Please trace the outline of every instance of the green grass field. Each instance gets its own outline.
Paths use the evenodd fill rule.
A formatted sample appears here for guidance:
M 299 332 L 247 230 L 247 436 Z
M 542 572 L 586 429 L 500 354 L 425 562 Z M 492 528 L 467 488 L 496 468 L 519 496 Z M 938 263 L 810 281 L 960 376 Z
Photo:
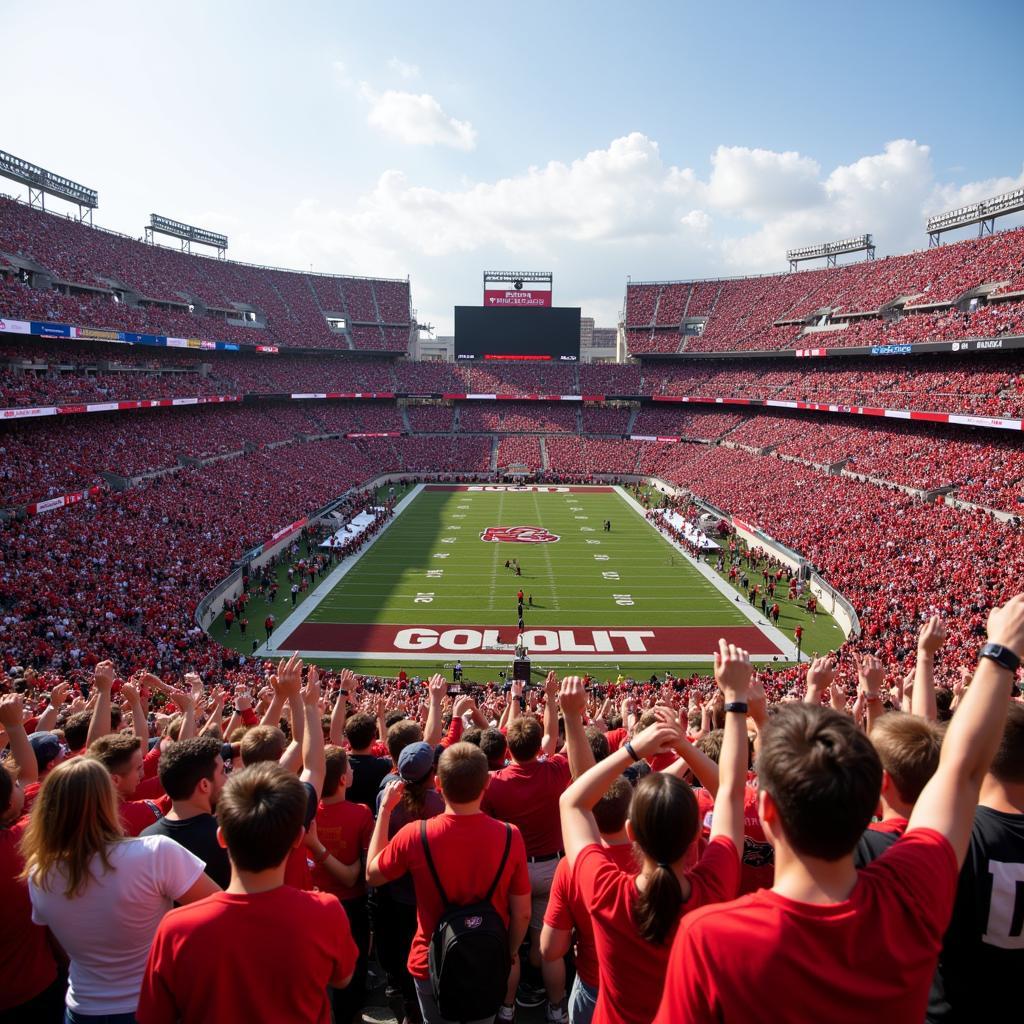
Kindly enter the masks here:
M 420 673 L 449 668 L 457 658 L 464 662 L 467 678 L 494 678 L 499 668 L 507 668 L 518 629 L 516 595 L 520 586 L 527 597 L 523 620 L 535 668 L 548 665 L 563 670 L 575 663 L 596 675 L 622 673 L 648 676 L 651 672 L 709 670 L 709 659 L 719 634 L 734 638 L 763 660 L 790 661 L 792 630 L 798 621 L 805 623 L 804 651 L 825 650 L 841 643 L 839 627 L 824 615 L 811 622 L 804 609 L 785 601 L 778 633 L 752 622 L 746 600 L 725 583 L 717 587 L 701 571 L 659 534 L 619 492 L 609 490 L 536 491 L 424 490 L 419 493 L 339 580 L 334 574 L 305 596 L 293 613 L 287 598 L 272 610 L 279 621 L 266 655 L 296 648 L 326 665 L 351 664 L 368 673 L 393 674 L 401 667 Z M 545 543 L 485 542 L 480 536 L 491 527 L 536 527 L 559 539 Z M 226 643 L 248 653 L 250 638 L 224 634 L 221 621 L 210 630 Z M 265 605 L 254 599 L 247 614 L 254 624 L 263 621 Z M 505 560 L 519 558 L 521 577 L 505 567 Z

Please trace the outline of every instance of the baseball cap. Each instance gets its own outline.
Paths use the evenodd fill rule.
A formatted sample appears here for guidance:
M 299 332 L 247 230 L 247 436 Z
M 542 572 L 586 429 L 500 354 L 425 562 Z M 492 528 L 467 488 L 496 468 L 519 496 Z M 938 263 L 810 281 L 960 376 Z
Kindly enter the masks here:
M 434 751 L 432 746 L 425 742 L 417 742 L 405 747 L 400 754 L 398 760 L 398 771 L 403 781 L 410 783 L 416 783 L 426 778 L 434 766 Z
M 37 732 L 29 735 L 29 741 L 35 755 L 39 772 L 43 771 L 48 764 L 60 755 L 61 745 L 58 737 L 51 733 L 45 732 Z

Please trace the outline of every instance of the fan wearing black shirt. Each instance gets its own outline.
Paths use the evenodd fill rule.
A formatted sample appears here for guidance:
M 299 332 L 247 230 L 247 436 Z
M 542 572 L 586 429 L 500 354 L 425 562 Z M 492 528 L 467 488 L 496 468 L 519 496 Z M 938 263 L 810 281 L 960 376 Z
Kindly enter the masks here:
M 1019 1003 L 1021 979 L 1024 974 L 1024 705 L 1011 703 L 1000 747 L 983 781 L 968 850 L 960 876 L 952 920 L 946 934 L 927 1015 L 928 1022 L 950 1022 L 1003 1019 Z
M 350 748 L 348 759 L 354 778 L 345 795 L 348 800 L 366 805 L 375 812 L 377 794 L 382 781 L 392 770 L 391 760 L 373 755 L 373 744 L 377 734 L 377 720 L 369 714 L 359 713 L 345 721 L 344 732 Z
M 141 833 L 147 836 L 161 835 L 172 839 L 204 861 L 208 876 L 224 889 L 230 882 L 230 864 L 226 850 L 217 840 L 217 820 L 213 813 L 218 796 L 225 782 L 225 771 L 221 751 L 221 743 L 216 737 L 206 735 L 182 740 L 169 745 L 161 754 L 158 770 L 161 783 L 173 803 L 170 812 Z

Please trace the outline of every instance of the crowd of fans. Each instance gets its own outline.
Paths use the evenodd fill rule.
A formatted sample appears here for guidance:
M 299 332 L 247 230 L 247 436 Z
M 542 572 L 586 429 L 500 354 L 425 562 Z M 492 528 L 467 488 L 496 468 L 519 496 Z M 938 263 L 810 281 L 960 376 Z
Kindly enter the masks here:
M 6 317 L 51 320 L 78 325 L 254 344 L 269 344 L 301 348 L 349 348 L 348 337 L 355 348 L 402 351 L 408 348 L 411 316 L 408 282 L 309 274 L 264 268 L 180 252 L 55 216 L 0 195 L 0 252 L 23 258 L 45 269 L 54 281 L 75 294 L 29 288 L 12 278 L 0 285 L 0 313 Z M 338 333 L 328 325 L 328 315 L 347 320 L 349 335 Z M 238 326 L 251 311 L 266 321 L 262 328 Z
M 684 338 L 686 351 L 769 350 L 820 345 L 835 347 L 1019 334 L 1024 328 L 1024 305 L 1001 300 L 966 314 L 951 307 L 970 291 L 984 285 L 993 298 L 1018 293 L 1024 288 L 1024 228 L 908 254 L 830 268 L 730 280 L 627 285 L 626 318 L 629 350 L 634 353 L 680 351 L 680 327 L 690 318 L 703 321 L 702 333 Z M 827 311 L 841 329 L 801 338 L 802 326 Z M 883 306 L 900 301 L 908 315 L 889 322 L 878 316 Z M 847 320 L 851 315 L 868 313 L 869 317 Z
M 1017 985 L 1013 869 L 1024 855 L 1024 714 L 1015 680 L 1024 650 L 1024 594 L 986 612 L 969 653 L 949 646 L 956 613 L 924 615 L 912 638 L 910 671 L 896 671 L 891 657 L 864 654 L 848 665 L 817 657 L 786 692 L 753 668 L 747 651 L 721 640 L 714 652 L 713 677 L 601 684 L 589 677 L 549 673 L 543 686 L 450 686 L 444 676 L 383 681 L 305 667 L 297 655 L 218 686 L 201 671 L 173 680 L 151 670 L 121 675 L 109 659 L 59 683 L 22 665 L 1 679 L 0 724 L 8 756 L 0 774 L 0 875 L 6 922 L 0 941 L 0 1013 L 42 1023 L 100 1019 L 116 1024 L 245 1019 L 356 1024 L 366 1001 L 371 958 L 386 981 L 386 1000 L 398 1021 L 515 1021 L 518 1008 L 542 1007 L 548 1024 L 774 1020 L 888 1021 L 991 1019 L 1012 1003 Z M 958 670 L 952 689 L 937 683 L 937 666 Z M 758 553 L 729 547 L 729 558 L 758 565 Z

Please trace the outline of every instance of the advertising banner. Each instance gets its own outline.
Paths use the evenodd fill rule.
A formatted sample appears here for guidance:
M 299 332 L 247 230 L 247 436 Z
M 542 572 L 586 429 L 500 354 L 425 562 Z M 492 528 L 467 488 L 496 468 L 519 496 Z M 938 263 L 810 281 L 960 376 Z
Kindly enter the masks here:
M 484 294 L 484 307 L 491 307 L 529 306 L 538 307 L 550 307 L 552 303 L 552 291 L 522 290 L 493 290 L 487 289 Z

